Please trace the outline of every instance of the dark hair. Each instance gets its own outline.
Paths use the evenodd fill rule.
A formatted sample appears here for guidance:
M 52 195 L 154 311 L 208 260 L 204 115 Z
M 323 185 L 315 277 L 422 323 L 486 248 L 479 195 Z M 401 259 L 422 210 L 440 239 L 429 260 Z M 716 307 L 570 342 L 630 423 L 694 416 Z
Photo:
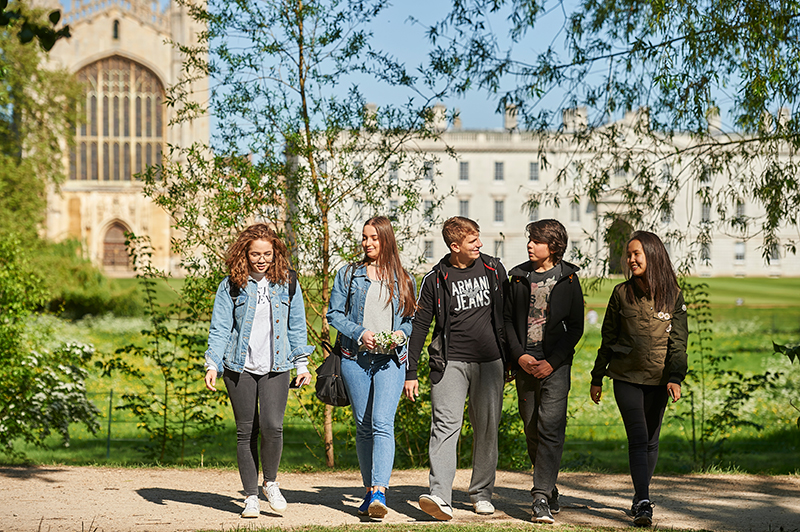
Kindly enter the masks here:
M 646 259 L 646 266 L 644 274 L 641 278 L 641 287 L 646 294 L 654 300 L 654 310 L 672 313 L 680 290 L 678 284 L 677 278 L 665 246 L 658 236 L 653 233 L 645 231 L 637 231 L 632 234 L 625 248 L 634 240 L 640 242 Z M 626 293 L 626 299 L 631 303 L 635 302 L 634 287 L 634 280 L 629 280 Z M 626 260 L 626 276 L 630 279 L 631 275 Z
M 390 220 L 384 216 L 375 216 L 365 222 L 364 226 L 370 226 L 375 227 L 380 245 L 380 249 L 378 262 L 379 272 L 382 278 L 396 280 L 399 288 L 399 294 L 400 310 L 402 315 L 408 317 L 414 314 L 416 306 L 414 287 L 409 274 L 403 269 L 400 259 L 398 247 Z M 390 299 L 394 299 L 394 283 L 389 282 Z M 371 261 L 365 255 L 360 262 L 365 265 Z
M 456 243 L 460 244 L 468 235 L 480 233 L 479 225 L 474 221 L 468 218 L 459 216 L 454 216 L 445 221 L 442 228 L 442 234 L 445 242 L 449 249 L 452 243 Z
M 553 264 L 558 264 L 562 259 L 567 248 L 568 240 L 568 236 L 565 227 L 558 221 L 554 219 L 544 219 L 529 223 L 526 228 L 530 240 L 534 240 L 548 245 L 552 258 Z
M 270 242 L 273 248 L 273 262 L 268 266 L 265 276 L 268 280 L 274 283 L 287 283 L 289 279 L 289 257 L 287 248 L 275 231 L 265 224 L 259 223 L 250 226 L 240 233 L 226 253 L 225 263 L 229 272 L 230 281 L 242 290 L 246 285 L 250 270 L 250 264 L 247 256 L 252 242 L 256 240 L 264 240 Z

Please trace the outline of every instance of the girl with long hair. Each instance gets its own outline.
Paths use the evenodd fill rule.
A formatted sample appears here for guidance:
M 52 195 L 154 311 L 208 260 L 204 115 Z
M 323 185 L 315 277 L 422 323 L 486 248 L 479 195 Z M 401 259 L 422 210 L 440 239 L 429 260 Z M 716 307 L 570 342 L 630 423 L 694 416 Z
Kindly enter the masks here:
M 411 320 L 415 310 L 415 280 L 402 267 L 391 222 L 384 215 L 368 219 L 363 227 L 362 238 L 363 258 L 358 262 L 341 268 L 337 273 L 331 295 L 327 320 L 341 335 L 342 357 L 342 377 L 349 395 L 356 424 L 356 448 L 366 495 L 358 510 L 358 514 L 378 518 L 385 517 L 387 510 L 385 491 L 389 484 L 395 452 L 394 425 L 395 414 L 406 376 L 407 338 L 411 332 Z
M 237 458 L 239 471 L 246 497 L 242 517 L 259 517 L 258 482 L 259 453 L 263 470 L 263 490 L 273 513 L 282 514 L 287 505 L 276 480 L 283 444 L 282 425 L 292 378 L 289 371 L 296 369 L 295 387 L 307 384 L 312 380 L 307 368 L 307 358 L 313 347 L 308 345 L 303 296 L 295 274 L 289 267 L 289 256 L 286 246 L 273 230 L 265 224 L 254 224 L 240 233 L 227 252 L 225 262 L 229 274 L 220 284 L 216 293 L 205 360 L 205 383 L 208 390 L 216 391 L 216 380 L 221 372 L 232 405 L 237 431 Z M 258 442 L 261 433 L 260 451 Z
M 608 305 L 602 327 L 602 340 L 591 375 L 590 397 L 597 404 L 601 399 L 603 378 L 608 375 L 613 381 L 615 398 L 627 433 L 630 471 L 635 491 L 631 512 L 636 526 L 651 526 L 653 513 L 649 485 L 657 463 L 660 430 L 668 399 L 674 403 L 681 398 L 681 384 L 687 372 L 687 309 L 665 246 L 656 234 L 637 230 L 627 243 L 628 280 L 615 287 Z

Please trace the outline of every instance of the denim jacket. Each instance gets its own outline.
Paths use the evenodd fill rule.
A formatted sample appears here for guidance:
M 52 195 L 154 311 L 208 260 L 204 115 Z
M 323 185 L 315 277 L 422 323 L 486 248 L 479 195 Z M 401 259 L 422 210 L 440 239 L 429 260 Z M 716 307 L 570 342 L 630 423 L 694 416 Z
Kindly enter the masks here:
M 248 283 L 235 299 L 231 298 L 229 277 L 226 277 L 220 284 L 216 293 L 208 339 L 208 348 L 205 354 L 205 368 L 220 371 L 223 367 L 240 374 L 244 368 L 256 307 L 258 285 L 254 279 L 248 277 Z M 272 317 L 273 343 L 272 372 L 281 372 L 296 368 L 302 372 L 307 364 L 308 354 L 314 350 L 313 346 L 308 345 L 305 317 L 304 301 L 299 283 L 290 304 L 288 284 L 275 284 L 270 281 L 269 286 L 271 303 L 273 307 Z
M 367 330 L 363 327 L 364 309 L 367 293 L 371 283 L 366 271 L 366 264 L 344 266 L 337 273 L 331 294 L 329 309 L 326 316 L 329 324 L 342 334 L 342 355 L 352 358 L 357 355 L 359 348 L 361 335 Z M 404 316 L 400 314 L 399 287 L 395 279 L 394 296 L 392 301 L 393 317 L 392 331 L 403 331 L 407 339 L 410 335 L 412 328 L 412 316 Z M 395 353 L 400 363 L 405 364 L 407 357 L 407 350 L 408 342 L 396 348 Z M 351 277 L 352 275 L 352 286 L 350 290 L 350 302 L 348 314 L 344 315 Z M 415 292 L 416 287 L 414 278 L 409 275 Z M 381 331 L 372 331 L 376 333 Z

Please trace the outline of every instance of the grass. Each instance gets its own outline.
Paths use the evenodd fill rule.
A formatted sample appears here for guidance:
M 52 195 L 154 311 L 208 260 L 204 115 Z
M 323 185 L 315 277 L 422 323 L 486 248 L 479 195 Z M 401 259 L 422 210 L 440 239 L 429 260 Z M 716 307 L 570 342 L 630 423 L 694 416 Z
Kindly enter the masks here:
M 743 407 L 743 419 L 764 425 L 764 430 L 742 427 L 720 435 L 725 439 L 724 452 L 707 466 L 753 473 L 790 474 L 800 472 L 800 430 L 794 425 L 799 413 L 789 403 L 800 401 L 800 365 L 772 352 L 771 342 L 797 343 L 800 338 L 800 279 L 746 279 L 703 279 L 709 282 L 713 312 L 714 350 L 732 357 L 725 366 L 749 375 L 772 371 L 784 373 L 778 388 L 760 393 Z M 563 463 L 565 470 L 627 472 L 626 438 L 610 389 L 600 406 L 594 405 L 588 398 L 589 374 L 600 339 L 600 324 L 588 325 L 577 350 L 573 367 L 568 430 Z M 21 447 L 35 463 L 140 465 L 143 460 L 142 448 L 148 441 L 130 414 L 112 410 L 112 436 L 110 457 L 106 458 L 109 391 L 113 389 L 116 406 L 123 391 L 137 389 L 137 381 L 116 377 L 112 380 L 93 374 L 87 382 L 93 400 L 102 413 L 100 433 L 94 436 L 81 427 L 73 427 L 70 446 L 66 447 L 55 437 L 43 448 Z M 111 353 L 121 345 L 141 341 L 141 330 L 149 326 L 145 319 L 106 318 L 87 318 L 75 323 L 49 318 L 44 319 L 51 335 L 59 340 L 77 340 L 93 343 L 101 353 Z M 675 405 L 669 405 L 662 434 L 658 473 L 685 473 L 697 469 L 696 450 L 691 445 L 691 403 L 688 396 Z M 293 398 L 287 411 L 282 469 L 294 471 L 325 470 L 323 449 L 318 435 Z M 220 408 L 225 423 L 222 433 L 206 440 L 198 439 L 189 443 L 185 464 L 233 467 L 235 463 L 235 435 L 230 408 Z M 351 423 L 347 422 L 336 426 L 337 467 L 348 469 L 357 468 Z M 588 304 L 606 299 L 615 282 L 607 282 L 599 293 L 586 295 Z M 765 300 L 748 294 L 766 294 L 779 288 L 774 295 L 775 307 L 758 306 Z M 513 409 L 517 401 L 513 385 L 506 388 L 508 409 Z M 519 467 L 525 467 L 525 449 L 521 447 L 512 453 Z M 747 294 L 743 305 L 728 304 L 736 294 Z M 465 444 L 461 464 L 469 464 L 469 446 Z M 308 391 L 302 400 L 309 407 L 314 402 Z M 690 354 L 690 365 L 696 364 L 696 355 Z M 169 297 L 168 289 L 158 297 Z M 511 461 L 501 456 L 508 468 Z M 601 321 L 603 308 L 597 307 Z

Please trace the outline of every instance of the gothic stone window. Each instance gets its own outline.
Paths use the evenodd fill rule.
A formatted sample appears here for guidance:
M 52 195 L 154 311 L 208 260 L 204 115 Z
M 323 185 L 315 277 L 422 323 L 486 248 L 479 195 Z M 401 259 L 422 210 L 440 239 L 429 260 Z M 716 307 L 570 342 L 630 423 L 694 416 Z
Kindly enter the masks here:
M 163 85 L 155 74 L 144 66 L 119 56 L 113 56 L 98 61 L 81 69 L 76 76 L 85 84 L 85 97 L 82 105 L 86 120 L 78 126 L 76 133 L 76 146 L 71 150 L 70 171 L 70 180 L 113 182 L 135 180 L 135 174 L 143 172 L 149 165 L 161 165 L 165 123 L 164 92 Z

